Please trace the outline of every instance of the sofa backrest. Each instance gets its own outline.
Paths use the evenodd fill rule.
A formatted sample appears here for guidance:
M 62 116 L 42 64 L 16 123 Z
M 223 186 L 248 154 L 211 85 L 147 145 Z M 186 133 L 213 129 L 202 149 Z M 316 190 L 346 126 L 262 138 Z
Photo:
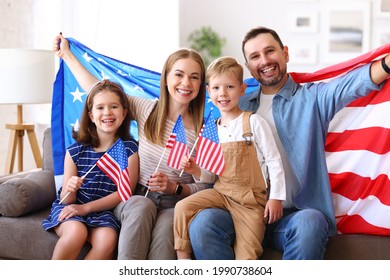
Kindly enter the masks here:
M 42 151 L 43 155 L 42 162 L 42 169 L 45 170 L 54 170 L 53 160 L 52 143 L 51 129 L 50 127 L 46 129 L 45 128 L 42 146 Z

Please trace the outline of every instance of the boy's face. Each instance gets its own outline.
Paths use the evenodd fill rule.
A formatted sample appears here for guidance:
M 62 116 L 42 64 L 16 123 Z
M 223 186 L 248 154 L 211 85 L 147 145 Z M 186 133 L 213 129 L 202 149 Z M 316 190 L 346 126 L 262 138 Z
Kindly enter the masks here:
M 234 74 L 220 74 L 222 75 L 213 76 L 209 78 L 209 82 L 207 88 L 210 97 L 214 105 L 220 110 L 221 114 L 237 110 L 239 109 L 238 104 L 240 98 L 245 92 L 246 84 L 236 78 Z

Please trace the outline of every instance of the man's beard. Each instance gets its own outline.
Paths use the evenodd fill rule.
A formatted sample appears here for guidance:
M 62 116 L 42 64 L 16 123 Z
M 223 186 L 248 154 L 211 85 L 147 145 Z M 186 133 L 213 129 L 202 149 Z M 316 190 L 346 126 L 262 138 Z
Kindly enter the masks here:
M 259 81 L 261 85 L 270 87 L 278 85 L 282 80 L 283 78 L 286 74 L 286 69 L 282 69 L 284 70 L 280 70 L 279 74 L 277 76 L 267 79 L 262 78 L 262 77 L 260 74 L 258 81 Z

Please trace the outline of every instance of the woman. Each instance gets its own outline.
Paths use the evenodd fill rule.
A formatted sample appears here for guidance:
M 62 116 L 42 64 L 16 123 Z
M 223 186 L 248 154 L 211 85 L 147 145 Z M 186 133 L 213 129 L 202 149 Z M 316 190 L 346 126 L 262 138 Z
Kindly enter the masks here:
M 166 165 L 168 153 L 164 154 L 161 164 L 158 164 L 166 143 L 178 116 L 181 115 L 185 129 L 188 147 L 191 151 L 203 123 L 203 118 L 206 92 L 205 77 L 205 66 L 202 58 L 196 51 L 185 49 L 179 49 L 170 55 L 167 59 L 162 70 L 160 86 L 161 90 L 159 100 L 153 100 L 136 97 L 129 97 L 130 109 L 138 125 L 140 171 L 136 195 L 130 198 L 126 203 L 121 203 L 114 212 L 122 224 L 118 245 L 118 259 L 175 259 L 176 255 L 173 244 L 173 208 L 178 200 L 204 189 L 207 185 L 194 182 L 193 176 L 184 172 L 180 177 L 180 170 L 172 169 Z M 60 34 L 54 39 L 53 50 L 68 66 L 83 89 L 87 91 L 97 83 L 98 79 L 88 72 L 72 53 L 69 48 L 69 42 Z M 149 187 L 147 198 L 143 197 Z

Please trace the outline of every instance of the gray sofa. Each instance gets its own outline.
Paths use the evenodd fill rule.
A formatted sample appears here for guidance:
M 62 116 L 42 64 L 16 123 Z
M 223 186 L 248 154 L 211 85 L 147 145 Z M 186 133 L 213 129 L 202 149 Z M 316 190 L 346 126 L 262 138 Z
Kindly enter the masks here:
M 46 129 L 44 133 L 43 146 L 43 165 L 42 170 L 39 169 L 0 177 L 0 259 L 46 260 L 51 258 L 54 247 L 58 239 L 57 235 L 53 232 L 46 232 L 42 227 L 41 223 L 43 219 L 47 217 L 52 203 L 56 196 L 55 182 L 54 179 L 51 140 L 51 133 L 50 129 Z M 82 258 L 86 253 L 89 245 L 85 245 L 79 257 Z
M 52 202 L 55 198 L 56 193 L 54 180 L 50 129 L 46 129 L 43 142 L 43 166 L 42 170 L 20 173 L 12 175 L 0 177 L 0 259 L 8 259 L 43 260 L 51 258 L 53 250 L 58 238 L 55 233 L 44 231 L 41 225 L 42 220 L 47 216 Z M 340 235 L 331 238 L 327 248 L 325 259 L 341 260 L 342 259 L 362 260 L 369 259 L 390 259 L 390 237 L 354 234 Z M 266 248 L 261 259 L 281 259 L 281 253 Z M 79 257 L 82 258 L 89 249 L 88 245 L 85 245 Z

